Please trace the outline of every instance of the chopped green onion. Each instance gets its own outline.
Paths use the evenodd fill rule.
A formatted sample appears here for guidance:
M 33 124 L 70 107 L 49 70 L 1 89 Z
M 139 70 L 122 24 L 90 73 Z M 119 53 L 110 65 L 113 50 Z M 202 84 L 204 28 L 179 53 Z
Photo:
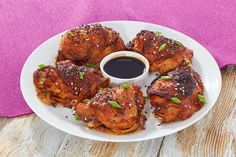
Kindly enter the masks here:
M 127 89 L 128 88 L 131 86 L 128 84 L 122 84 L 122 87 Z
M 169 76 L 161 76 L 160 79 L 164 80 L 168 80 L 172 78 Z
M 82 102 L 87 104 L 89 101 L 89 99 L 84 99 Z
M 42 64 L 38 65 L 39 69 L 41 69 L 45 67 L 45 64 Z
M 177 41 L 174 41 L 176 45 L 180 45 L 179 46 L 183 44 Z
M 163 35 L 162 34 L 162 33 L 157 31 L 153 33 L 156 35 L 159 36 Z
M 165 48 L 167 44 L 166 43 L 162 44 L 159 48 L 158 51 L 162 51 L 164 48 L 165 50 Z
M 71 35 L 73 37 L 75 34 L 71 31 L 70 30 L 69 35 Z
M 184 57 L 184 62 L 186 65 L 191 67 L 191 63 L 189 59 L 185 56 Z
M 94 65 L 89 63 L 87 63 L 86 66 L 89 67 L 94 67 Z
M 76 121 L 80 120 L 80 118 L 78 114 L 76 113 L 74 113 L 74 118 Z
M 171 100 L 172 101 L 175 103 L 179 104 L 180 102 L 181 104 L 181 100 L 180 100 L 176 97 L 172 97 Z
M 123 108 L 119 105 L 120 104 L 115 101 L 108 101 L 108 102 L 111 106 L 115 108 L 120 108 L 118 109 Z
M 200 94 L 198 94 L 198 98 L 201 103 L 206 104 L 206 101 L 205 96 L 204 96 Z
M 144 96 L 144 100 L 147 101 L 148 99 L 148 97 L 146 96 Z
M 82 80 L 83 80 L 85 73 L 83 72 L 79 72 L 80 78 Z

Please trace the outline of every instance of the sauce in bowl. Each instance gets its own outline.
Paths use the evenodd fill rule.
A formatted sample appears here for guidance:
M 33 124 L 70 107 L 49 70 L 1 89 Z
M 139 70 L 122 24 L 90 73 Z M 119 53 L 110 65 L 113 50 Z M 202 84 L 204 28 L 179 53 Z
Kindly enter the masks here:
M 136 84 L 140 86 L 142 86 L 149 75 L 149 63 L 147 59 L 142 55 L 138 53 L 130 51 L 117 51 L 119 52 L 114 52 L 110 54 L 103 58 L 100 64 L 100 68 L 102 73 L 104 77 L 106 77 L 110 79 L 110 84 L 108 84 L 112 87 L 116 87 L 120 85 L 125 83 L 128 84 Z
M 104 66 L 104 71 L 108 74 L 114 77 L 125 79 L 128 79 L 137 77 L 141 75 L 145 72 L 146 68 L 145 64 L 140 60 L 134 57 L 125 56 L 121 56 L 121 57 L 114 58 L 108 61 Z

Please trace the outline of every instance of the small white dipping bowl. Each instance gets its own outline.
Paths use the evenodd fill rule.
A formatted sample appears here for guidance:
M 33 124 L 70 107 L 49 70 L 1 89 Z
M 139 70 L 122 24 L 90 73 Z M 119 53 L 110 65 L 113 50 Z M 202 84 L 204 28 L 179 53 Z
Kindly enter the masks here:
M 125 83 L 130 84 L 139 84 L 137 85 L 142 86 L 146 78 L 148 77 L 149 73 L 149 63 L 147 59 L 142 55 L 138 53 L 130 51 L 119 51 L 110 54 L 103 58 L 100 64 L 100 68 L 104 77 L 106 77 L 110 78 L 110 86 L 114 87 Z M 144 63 L 145 67 L 145 68 L 144 72 L 140 75 L 136 77 L 127 79 L 115 77 L 110 75 L 105 72 L 104 67 L 105 64 L 112 59 L 117 58 L 119 57 L 132 57 L 138 59 Z

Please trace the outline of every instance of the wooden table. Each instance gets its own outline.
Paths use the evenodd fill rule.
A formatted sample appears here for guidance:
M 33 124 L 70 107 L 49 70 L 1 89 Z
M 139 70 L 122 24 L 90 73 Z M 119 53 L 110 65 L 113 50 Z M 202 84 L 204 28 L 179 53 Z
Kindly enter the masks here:
M 83 156 L 99 157 L 101 156 L 108 157 L 112 156 L 117 157 L 127 157 L 131 156 L 148 157 L 155 157 L 159 156 L 168 157 L 183 157 L 187 156 L 206 157 L 218 157 L 228 156 L 226 157 L 236 156 L 236 67 L 229 66 L 221 70 L 222 72 L 223 81 L 221 93 L 217 103 L 209 113 L 197 123 L 175 134 L 156 139 L 146 141 L 125 143 L 99 142 L 76 137 L 65 133 L 50 126 L 39 118 L 34 114 L 9 119 L 5 118 L 0 119 L 0 157 L 10 156 L 11 157 L 31 157 L 35 156 L 44 157 L 49 157 L 54 156 L 58 157 Z

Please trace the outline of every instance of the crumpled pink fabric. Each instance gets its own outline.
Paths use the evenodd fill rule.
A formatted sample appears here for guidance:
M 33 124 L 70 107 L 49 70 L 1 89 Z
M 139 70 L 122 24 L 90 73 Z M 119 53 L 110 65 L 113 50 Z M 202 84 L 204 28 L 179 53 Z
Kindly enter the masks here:
M 236 8 L 236 1 L 232 0 L 176 0 L 122 0 L 118 1 L 104 0 L 22 0 L 0 0 L 0 28 L 1 32 L 0 45 L 0 69 L 1 73 L 0 86 L 0 116 L 5 117 L 12 117 L 32 113 L 23 98 L 20 89 L 20 73 L 23 65 L 27 58 L 34 49 L 44 41 L 50 37 L 69 28 L 84 24 L 100 21 L 121 20 L 134 20 L 154 23 L 172 28 L 188 35 L 199 42 L 211 52 L 220 67 L 229 64 L 236 64 L 236 34 L 235 30 L 236 26 Z

